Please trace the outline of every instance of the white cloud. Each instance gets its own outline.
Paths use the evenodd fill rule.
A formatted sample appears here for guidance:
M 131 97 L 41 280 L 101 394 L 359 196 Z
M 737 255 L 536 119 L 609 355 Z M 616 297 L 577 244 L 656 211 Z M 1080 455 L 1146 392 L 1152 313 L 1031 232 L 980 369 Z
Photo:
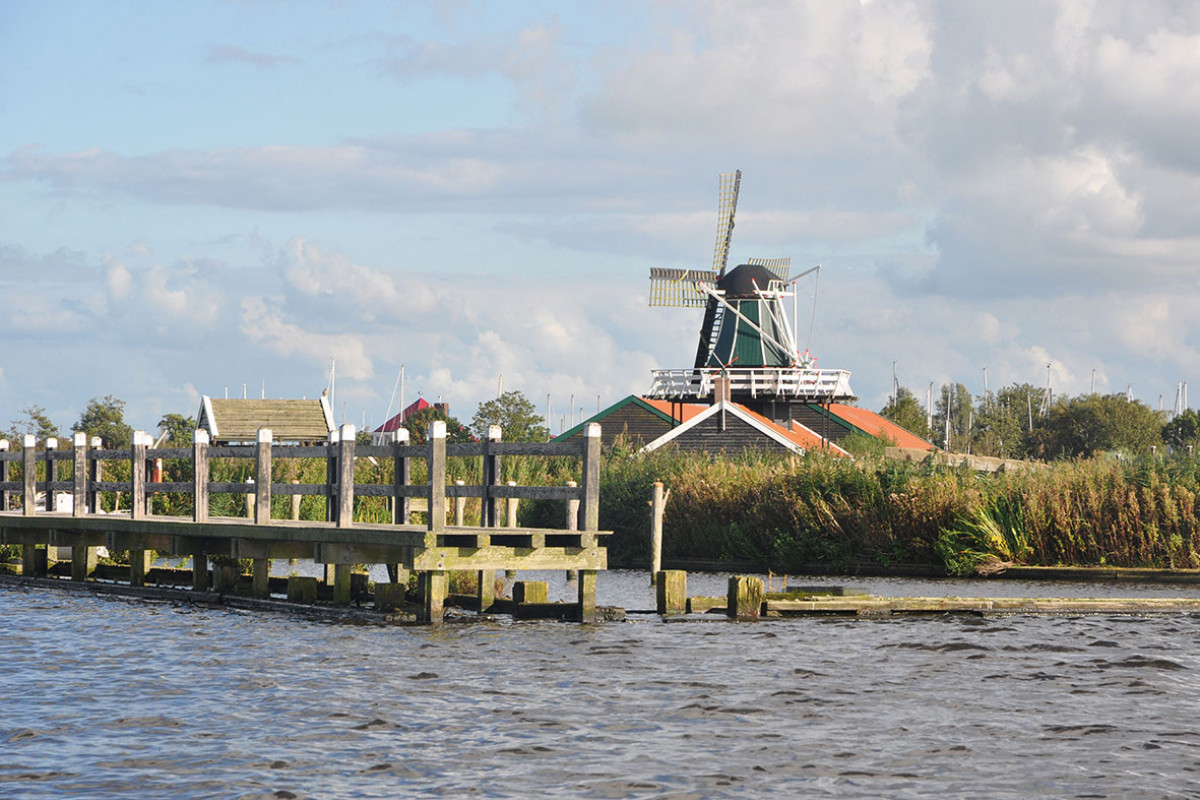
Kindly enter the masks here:
M 286 358 L 295 356 L 310 364 L 328 364 L 331 358 L 336 361 L 338 375 L 354 380 L 367 380 L 374 376 L 373 364 L 367 353 L 362 337 L 351 335 L 330 335 L 311 332 L 292 322 L 287 321 L 281 308 L 275 303 L 264 298 L 246 297 L 241 300 L 241 331 L 250 342 Z

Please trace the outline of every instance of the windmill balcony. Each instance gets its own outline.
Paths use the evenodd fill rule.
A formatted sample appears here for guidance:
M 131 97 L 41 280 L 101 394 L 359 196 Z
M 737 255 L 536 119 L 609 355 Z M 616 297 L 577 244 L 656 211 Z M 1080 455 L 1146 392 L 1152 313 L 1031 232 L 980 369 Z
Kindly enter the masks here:
M 729 368 L 724 371 L 731 381 L 730 392 L 733 399 L 748 398 L 785 398 L 817 402 L 843 401 L 853 399 L 854 395 L 849 382 L 850 372 L 846 370 L 778 368 L 758 367 L 754 368 Z M 723 371 L 715 369 L 654 370 L 650 397 L 659 399 L 698 400 L 711 397 L 714 391 L 713 382 Z

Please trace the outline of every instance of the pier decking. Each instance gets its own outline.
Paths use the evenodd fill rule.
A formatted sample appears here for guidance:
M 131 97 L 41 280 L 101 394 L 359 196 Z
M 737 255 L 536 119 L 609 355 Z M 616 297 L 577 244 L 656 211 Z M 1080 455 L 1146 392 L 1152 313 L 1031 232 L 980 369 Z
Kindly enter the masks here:
M 388 445 L 356 445 L 354 426 L 347 425 L 318 446 L 274 446 L 270 430 L 261 429 L 255 445 L 211 446 L 202 430 L 189 448 L 152 448 L 146 434 L 137 433 L 129 450 L 102 450 L 78 433 L 71 448 L 59 450 L 53 440 L 41 451 L 29 436 L 20 452 L 12 452 L 0 441 L 0 543 L 22 546 L 22 574 L 45 575 L 47 545 L 72 549 L 72 578 L 85 581 L 97 547 L 130 551 L 130 584 L 144 584 L 148 552 L 193 558 L 193 589 L 204 592 L 223 577 L 219 568 L 209 572 L 209 559 L 252 559 L 254 595 L 269 596 L 269 558 L 302 558 L 326 565 L 333 581 L 335 602 L 349 603 L 352 564 L 387 564 L 397 579 L 408 570 L 418 573 L 422 619 L 433 622 L 441 620 L 449 572 L 466 571 L 477 573 L 481 611 L 492 605 L 495 570 L 569 570 L 578 572 L 578 620 L 591 621 L 595 616 L 596 572 L 608 566 L 599 524 L 600 426 L 591 425 L 584 436 L 567 442 L 505 443 L 496 427 L 483 442 L 447 445 L 444 423 L 434 422 L 427 443 L 411 445 L 404 430 Z M 581 460 L 579 486 L 520 486 L 500 483 L 502 456 L 569 456 Z M 523 498 L 565 502 L 567 524 L 561 529 L 515 528 L 515 514 L 504 514 L 506 504 Z M 327 480 L 321 484 L 275 483 L 272 462 L 289 458 L 325 459 Z M 251 459 L 254 465 L 252 482 L 211 482 L 211 458 Z M 455 456 L 483 459 L 480 485 L 446 484 L 446 458 Z M 189 494 L 193 506 L 191 517 L 151 515 L 149 497 L 158 492 Z M 389 522 L 366 522 L 354 519 L 355 497 L 386 497 Z M 186 461 L 193 478 L 185 483 L 148 480 L 155 462 L 172 459 Z M 356 458 L 391 463 L 391 483 L 355 483 Z M 246 495 L 247 517 L 209 516 L 212 494 Z M 299 499 L 307 494 L 325 497 L 326 520 L 298 520 Z M 97 499 L 101 492 L 126 492 L 131 507 L 115 513 L 101 513 Z M 101 462 L 128 464 L 129 481 L 102 481 Z M 479 499 L 480 526 L 462 525 L 462 505 L 468 497 Z M 292 520 L 272 517 L 272 496 L 292 496 Z M 52 510 L 56 493 L 70 493 L 70 511 L 39 510 L 35 500 L 41 493 Z M 412 461 L 425 461 L 426 482 L 412 484 Z M 447 524 L 449 499 L 455 500 L 454 524 Z M 412 514 L 424 512 L 425 524 L 411 524 Z M 11 480 L 16 465 L 21 480 Z

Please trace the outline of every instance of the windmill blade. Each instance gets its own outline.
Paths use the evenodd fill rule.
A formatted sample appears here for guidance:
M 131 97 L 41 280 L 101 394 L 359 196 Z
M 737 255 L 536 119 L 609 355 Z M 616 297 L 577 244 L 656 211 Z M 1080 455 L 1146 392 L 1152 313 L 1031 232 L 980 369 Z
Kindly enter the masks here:
M 718 213 L 718 225 L 713 264 L 713 271 L 720 275 L 724 274 L 730 247 L 741 177 L 741 170 L 731 173 L 724 173 L 720 175 Z
M 650 268 L 650 279 L 649 306 L 654 307 L 705 307 L 707 300 L 707 295 L 697 284 L 715 285 L 718 276 L 717 272 L 705 270 L 688 270 L 664 268 Z
M 791 257 L 785 257 L 783 258 L 751 258 L 748 263 L 765 267 L 777 276 L 780 281 L 786 281 L 791 264 Z

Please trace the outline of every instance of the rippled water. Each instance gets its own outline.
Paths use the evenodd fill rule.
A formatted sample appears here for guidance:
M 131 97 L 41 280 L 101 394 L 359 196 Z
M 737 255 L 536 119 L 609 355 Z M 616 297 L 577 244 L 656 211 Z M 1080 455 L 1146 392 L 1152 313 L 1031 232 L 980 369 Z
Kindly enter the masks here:
M 1200 797 L 1200 618 L 1193 616 L 815 619 L 746 623 L 660 620 L 649 615 L 602 625 L 495 622 L 388 628 L 309 622 L 299 618 L 0 586 L 0 692 L 0 798 L 504 797 L 661 798 L 766 797 Z M 600 603 L 649 597 L 645 573 L 601 574 Z M 692 593 L 721 592 L 723 578 L 696 575 Z M 919 594 L 961 594 L 918 582 Z

